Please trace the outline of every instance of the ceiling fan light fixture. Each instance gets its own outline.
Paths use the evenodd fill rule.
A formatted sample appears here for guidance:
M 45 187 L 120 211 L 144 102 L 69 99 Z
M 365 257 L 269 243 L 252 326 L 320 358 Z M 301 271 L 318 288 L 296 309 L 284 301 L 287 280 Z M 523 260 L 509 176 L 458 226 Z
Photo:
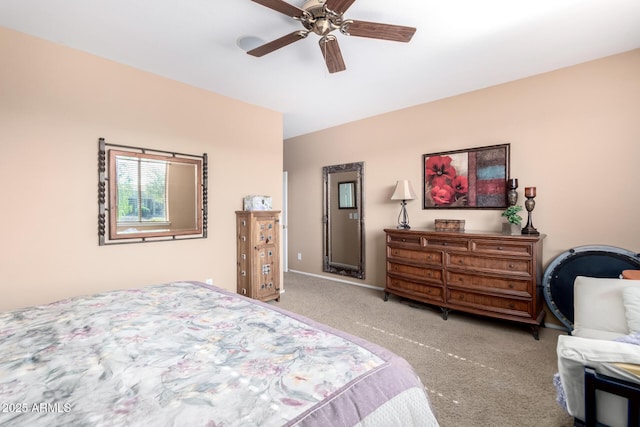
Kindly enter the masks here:
M 330 19 L 324 18 L 320 18 L 315 21 L 312 30 L 317 34 L 321 36 L 325 36 L 334 30 L 338 28 Z

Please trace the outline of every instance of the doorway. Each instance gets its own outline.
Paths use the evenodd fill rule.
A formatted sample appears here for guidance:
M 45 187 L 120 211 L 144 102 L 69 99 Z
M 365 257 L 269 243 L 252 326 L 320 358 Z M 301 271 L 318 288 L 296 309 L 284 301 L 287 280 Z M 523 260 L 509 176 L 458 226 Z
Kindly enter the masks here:
M 282 228 L 282 260 L 283 258 L 282 269 L 284 273 L 288 271 L 288 205 L 288 172 L 284 170 L 283 175 L 283 195 L 282 214 L 281 218 Z

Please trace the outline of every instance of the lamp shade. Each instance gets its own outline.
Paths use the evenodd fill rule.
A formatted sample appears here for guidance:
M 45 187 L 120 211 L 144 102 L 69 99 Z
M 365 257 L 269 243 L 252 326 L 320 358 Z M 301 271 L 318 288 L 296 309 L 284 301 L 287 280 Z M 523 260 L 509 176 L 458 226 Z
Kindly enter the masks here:
M 409 180 L 398 180 L 393 195 L 391 196 L 391 200 L 412 200 L 416 198 L 416 196 Z

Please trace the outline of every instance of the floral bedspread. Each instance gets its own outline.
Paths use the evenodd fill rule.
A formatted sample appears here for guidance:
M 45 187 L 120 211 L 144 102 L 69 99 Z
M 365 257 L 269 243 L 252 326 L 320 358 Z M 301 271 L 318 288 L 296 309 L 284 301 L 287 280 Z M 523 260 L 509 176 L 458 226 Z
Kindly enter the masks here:
M 137 289 L 108 292 L 0 314 L 0 425 L 63 425 L 84 426 L 179 425 L 216 427 L 243 426 L 320 425 L 331 420 L 332 425 L 353 425 L 360 421 L 353 418 L 368 415 L 389 399 L 411 388 L 421 387 L 419 381 L 404 361 L 386 350 L 330 329 L 307 319 L 204 284 L 181 282 Z M 351 403 L 340 400 L 349 397 Z

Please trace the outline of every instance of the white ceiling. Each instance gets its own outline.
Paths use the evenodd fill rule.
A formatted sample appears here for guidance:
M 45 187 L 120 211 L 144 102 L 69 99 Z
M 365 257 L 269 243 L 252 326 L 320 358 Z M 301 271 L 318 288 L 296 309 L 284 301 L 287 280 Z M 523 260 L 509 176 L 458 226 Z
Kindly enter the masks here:
M 284 118 L 284 137 L 288 138 L 367 117 L 506 82 L 640 47 L 640 0 L 405 0 L 392 2 L 387 0 L 357 0 L 345 14 L 346 18 L 417 27 L 417 32 L 408 44 L 337 34 L 347 71 L 328 74 L 315 34 L 261 58 L 252 57 L 237 46 L 237 39 L 247 36 L 257 37 L 267 42 L 303 27 L 298 22 L 280 13 L 247 0 L 0 0 L 0 25 L 84 51 L 233 98 L 281 112 Z M 290 0 L 291 4 L 302 7 L 304 0 Z

